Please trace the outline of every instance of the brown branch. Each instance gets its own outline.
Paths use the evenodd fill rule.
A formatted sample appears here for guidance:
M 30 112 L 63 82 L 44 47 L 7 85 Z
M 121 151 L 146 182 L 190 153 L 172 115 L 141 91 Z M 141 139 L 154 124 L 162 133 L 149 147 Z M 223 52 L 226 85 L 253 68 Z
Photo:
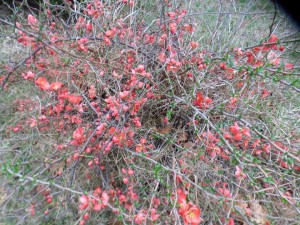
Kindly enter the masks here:
M 73 164 L 71 174 L 71 179 L 69 185 L 69 187 L 71 187 L 75 178 L 75 175 L 76 169 L 80 161 L 79 159 Z M 89 143 L 91 139 L 95 134 L 97 130 L 97 128 L 95 128 L 92 133 L 89 137 L 88 139 L 80 150 L 79 153 L 80 155 L 83 152 Z
M 277 6 L 277 5 L 274 1 L 275 12 L 273 17 L 272 22 L 270 26 L 270 31 L 268 36 L 270 37 L 273 32 L 273 28 L 275 24 L 275 20 L 278 13 Z
M 284 80 L 279 80 L 279 82 L 287 86 L 288 86 L 294 90 L 298 92 L 300 92 L 300 89 L 287 82 Z M 260 77 L 264 77 L 264 75 L 258 74 L 256 75 L 259 75 Z M 269 76 L 265 76 L 268 77 L 270 79 L 271 79 L 273 78 Z M 271 70 L 269 71 L 275 72 L 277 71 L 273 71 Z
M 42 49 L 42 47 L 40 47 L 37 49 L 27 57 L 12 68 L 8 74 L 3 81 L 1 85 L 2 86 L 2 90 L 4 90 L 4 87 L 5 85 L 8 81 L 10 77 L 16 69 L 17 69 L 21 66 L 29 59 L 35 55 L 38 51 Z
M 251 46 L 244 48 L 244 50 L 252 49 L 253 48 L 262 46 L 266 46 L 279 44 L 288 43 L 300 42 L 300 38 L 297 38 L 295 39 L 283 41 L 280 41 L 280 40 L 276 42 L 271 42 L 259 44 Z
M 0 19 L 0 21 L 6 24 L 16 28 L 17 29 L 35 38 L 48 47 L 54 51 L 58 54 L 60 53 L 52 46 L 46 42 L 42 40 L 38 40 L 41 38 L 39 36 L 33 33 L 31 33 L 23 29 L 16 26 L 12 23 L 6 21 L 2 19 Z
M 295 160 L 300 163 L 300 159 L 292 154 L 284 150 L 278 146 L 272 141 L 267 137 L 259 131 L 249 122 L 243 119 L 238 117 L 238 116 L 227 113 L 223 111 L 222 113 L 227 116 L 229 116 L 238 120 L 245 124 L 247 127 L 252 128 L 255 133 L 264 139 L 268 142 L 279 151 L 285 154 L 286 154 Z
M 75 194 L 80 195 L 84 195 L 88 196 L 93 199 L 100 200 L 92 195 L 86 194 L 83 192 L 79 191 L 66 187 L 63 186 L 53 182 L 49 182 L 38 179 L 32 178 L 34 177 L 26 176 L 21 175 L 23 174 L 13 172 L 13 171 L 8 168 L 5 169 L 12 175 L 23 179 L 25 179 L 34 182 L 36 182 L 45 185 L 49 186 L 53 186 L 61 190 L 69 192 Z M 114 207 L 109 204 L 107 204 L 108 207 L 113 210 L 118 210 L 118 209 Z M 126 214 L 123 212 L 121 212 L 123 215 L 129 218 L 130 216 Z

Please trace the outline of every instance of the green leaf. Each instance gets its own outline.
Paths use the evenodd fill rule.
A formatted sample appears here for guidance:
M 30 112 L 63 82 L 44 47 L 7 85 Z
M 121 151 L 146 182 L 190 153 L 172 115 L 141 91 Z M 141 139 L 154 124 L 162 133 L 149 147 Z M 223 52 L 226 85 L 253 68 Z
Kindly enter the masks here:
M 286 204 L 290 204 L 289 203 L 285 198 L 281 198 L 282 203 Z
M 154 171 L 154 176 L 156 179 L 160 179 L 160 174 L 162 170 L 162 166 L 159 164 L 155 164 Z
M 260 164 L 261 162 L 257 157 L 253 157 L 252 160 L 253 163 Z
M 295 80 L 291 83 L 291 86 L 295 86 L 296 87 L 300 86 L 300 80 L 297 79 Z
M 274 76 L 273 79 L 274 82 L 279 82 L 281 80 L 278 76 Z
M 231 160 L 231 164 L 234 166 L 238 165 L 238 162 L 236 158 L 234 157 L 232 157 Z
M 273 177 L 269 176 L 267 178 L 266 176 L 263 180 L 264 182 L 272 184 L 275 184 Z

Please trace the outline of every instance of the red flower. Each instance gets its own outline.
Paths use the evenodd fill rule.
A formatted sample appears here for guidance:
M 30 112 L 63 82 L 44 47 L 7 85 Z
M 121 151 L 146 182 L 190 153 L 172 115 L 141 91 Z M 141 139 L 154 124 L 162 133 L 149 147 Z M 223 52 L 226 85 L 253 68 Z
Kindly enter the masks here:
M 192 41 L 190 44 L 190 45 L 192 49 L 196 49 L 199 45 L 199 43 L 197 42 Z
M 93 210 L 98 211 L 102 210 L 104 208 L 102 204 L 96 204 L 93 206 Z
M 235 122 L 234 125 L 229 128 L 229 129 L 231 132 L 231 133 L 235 134 L 234 135 L 239 133 L 240 132 L 240 128 L 237 122 Z
M 198 92 L 196 95 L 196 99 L 194 101 L 194 105 L 197 106 L 201 107 L 203 103 L 204 98 L 202 94 L 203 93 Z
M 189 206 L 187 203 L 186 199 L 186 195 L 183 190 L 179 188 L 177 192 L 178 194 L 178 201 L 179 209 L 178 211 L 181 216 L 183 216 L 186 211 L 188 210 Z
M 179 209 L 178 211 L 179 215 L 184 216 L 184 214 L 188 211 L 189 207 L 188 203 L 187 203 L 186 199 L 178 199 Z
M 230 80 L 234 78 L 235 74 L 237 74 L 237 71 L 232 68 L 226 68 L 226 73 L 225 74 L 226 78 Z
M 227 198 L 231 198 L 232 196 L 229 190 L 229 188 L 228 190 L 225 186 L 222 188 L 218 188 L 218 190 L 220 193 L 222 195 Z
M 225 62 L 221 62 L 220 64 L 220 68 L 224 70 L 226 70 L 227 66 L 226 68 L 226 63 Z
M 98 211 L 99 211 L 105 208 L 108 204 L 109 198 L 108 194 L 104 191 L 101 196 L 101 201 L 94 199 L 92 200 L 93 206 L 93 210 Z M 97 192 L 97 189 L 94 193 L 94 196 L 102 191 L 99 188 Z
M 109 198 L 108 194 L 104 191 L 102 194 L 101 198 L 102 202 L 103 205 L 106 206 L 107 206 L 109 199 Z
M 244 127 L 241 131 L 242 134 L 248 137 L 251 137 L 250 130 L 249 128 L 245 127 Z
M 286 70 L 290 70 L 294 69 L 294 65 L 290 63 L 286 63 L 288 64 L 285 64 L 285 68 Z
M 156 221 L 160 216 L 160 214 L 156 214 L 156 210 L 157 209 L 153 208 L 149 211 L 151 211 L 151 217 L 152 221 Z
M 184 224 L 186 225 L 190 224 L 188 225 L 196 225 L 200 224 L 202 220 L 200 216 L 201 215 L 201 211 L 200 208 L 194 205 L 192 205 L 192 206 L 189 210 L 185 212 L 183 216 L 184 218 Z
M 113 38 L 116 32 L 114 31 L 116 30 L 109 30 L 105 32 L 105 35 L 110 38 Z
M 85 209 L 89 206 L 89 197 L 85 195 L 82 195 L 79 200 L 80 203 L 79 208 L 80 210 L 84 210 Z
M 73 133 L 73 139 L 78 140 L 79 140 L 83 139 L 84 129 L 85 128 L 80 127 L 76 129 Z
M 134 222 L 137 224 L 144 224 L 142 223 L 146 220 L 146 216 L 141 212 L 138 213 L 138 214 L 134 216 Z
M 212 102 L 212 99 L 208 97 L 203 97 L 202 93 L 200 92 L 199 91 L 196 95 L 196 98 L 193 103 L 194 105 L 199 107 L 200 108 L 209 108 Z
M 89 92 L 89 97 L 92 99 L 96 97 L 97 92 L 95 87 L 96 86 L 92 85 L 89 87 L 88 94 Z
M 63 85 L 63 83 L 59 82 L 55 82 L 51 83 L 51 90 L 56 91 L 60 89 Z
M 231 139 L 233 137 L 227 132 L 225 132 L 223 136 L 225 139 Z
M 236 166 L 236 169 L 235 176 L 237 179 L 241 179 L 246 178 L 246 174 L 243 173 L 242 169 L 238 166 Z
M 128 96 L 130 92 L 128 91 L 123 91 L 125 92 L 120 92 L 119 95 L 121 99 L 126 99 Z
M 272 34 L 268 41 L 268 43 L 277 42 L 279 39 L 276 35 Z
M 234 225 L 235 224 L 233 218 L 229 218 L 228 221 L 227 225 Z
M 26 74 L 22 73 L 22 75 L 25 80 L 30 79 L 30 80 L 34 78 L 35 74 L 31 71 L 28 71 Z
M 263 91 L 262 89 L 262 94 L 261 98 L 266 98 L 272 93 L 270 92 L 269 91 L 264 89 Z
M 240 133 L 236 133 L 238 134 L 235 134 L 233 138 L 235 139 L 233 140 L 240 141 L 242 140 L 242 134 Z
M 126 186 L 128 184 L 129 180 L 129 179 L 130 178 L 127 177 L 123 178 L 123 182 Z
M 182 189 L 180 187 L 177 191 L 178 195 L 178 201 L 179 205 L 182 201 L 186 201 L 186 195 Z
M 28 24 L 32 26 L 36 26 L 38 22 L 38 21 L 33 15 L 29 14 L 27 18 Z
M 50 88 L 50 84 L 48 82 L 45 77 L 40 77 L 35 80 L 35 84 L 41 88 L 43 90 L 48 90 Z
M 75 105 L 80 103 L 82 101 L 82 97 L 77 95 L 69 95 L 68 100 L 69 102 Z
M 192 33 L 196 30 L 195 29 L 192 24 L 184 24 L 184 28 L 187 32 Z

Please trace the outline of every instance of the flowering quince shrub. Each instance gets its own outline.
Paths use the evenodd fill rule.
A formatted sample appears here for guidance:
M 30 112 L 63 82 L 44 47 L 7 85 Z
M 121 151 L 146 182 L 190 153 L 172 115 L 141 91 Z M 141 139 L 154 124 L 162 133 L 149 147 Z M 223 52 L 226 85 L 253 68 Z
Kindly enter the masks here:
M 261 124 L 265 118 L 259 112 L 259 106 L 271 110 L 274 106 L 268 105 L 272 95 L 271 85 L 280 76 L 295 73 L 300 69 L 297 65 L 282 61 L 281 56 L 285 50 L 278 37 L 273 34 L 259 45 L 245 49 L 237 48 L 229 50 L 220 59 L 201 47 L 194 36 L 197 26 L 191 22 L 185 3 L 177 5 L 171 1 L 147 2 L 158 11 L 152 14 L 157 17 L 152 21 L 146 20 L 143 2 L 134 0 L 112 1 L 65 1 L 64 5 L 58 6 L 45 1 L 41 11 L 37 15 L 29 14 L 26 19 L 19 18 L 15 25 L 18 43 L 30 49 L 30 54 L 19 67 L 6 66 L 7 74 L 1 77 L 4 92 L 9 92 L 16 81 L 31 84 L 38 92 L 38 98 L 15 99 L 15 112 L 21 115 L 16 124 L 8 124 L 5 128 L 6 137 L 21 137 L 33 131 L 38 136 L 30 140 L 33 157 L 27 162 L 5 164 L 4 169 L 8 174 L 21 178 L 32 185 L 34 194 L 27 200 L 26 211 L 32 220 L 37 216 L 44 221 L 63 220 L 74 221 L 80 224 L 119 223 L 130 224 L 177 224 L 194 225 L 210 223 L 217 224 L 275 224 L 278 217 L 287 221 L 292 218 L 280 213 L 284 207 L 292 212 L 299 212 L 299 190 L 297 185 L 300 167 L 299 151 L 295 144 L 296 130 L 284 136 Z M 274 84 L 298 93 L 299 89 L 283 81 Z M 70 18 L 66 21 L 58 17 L 62 6 Z

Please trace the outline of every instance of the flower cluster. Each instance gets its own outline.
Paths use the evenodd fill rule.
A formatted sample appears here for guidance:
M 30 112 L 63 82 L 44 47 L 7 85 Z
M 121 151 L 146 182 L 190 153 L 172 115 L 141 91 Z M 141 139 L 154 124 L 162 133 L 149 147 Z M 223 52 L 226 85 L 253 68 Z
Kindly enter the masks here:
M 177 191 L 178 201 L 177 199 L 178 209 L 178 213 L 183 217 L 184 223 L 186 225 L 196 225 L 200 224 L 202 220 L 200 216 L 201 216 L 201 211 L 199 207 L 195 205 L 191 202 L 187 202 L 187 197 L 185 193 L 184 194 L 184 190 L 179 188 Z

